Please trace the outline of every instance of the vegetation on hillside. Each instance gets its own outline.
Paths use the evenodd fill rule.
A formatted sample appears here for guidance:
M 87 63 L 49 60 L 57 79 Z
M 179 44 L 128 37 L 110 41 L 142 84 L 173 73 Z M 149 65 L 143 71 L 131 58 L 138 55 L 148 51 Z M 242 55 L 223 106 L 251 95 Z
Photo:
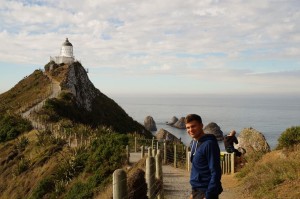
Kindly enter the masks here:
M 0 95 L 0 114 L 3 114 L 8 111 L 8 112 L 13 113 L 23 108 L 24 109 L 34 105 L 34 103 L 37 103 L 43 99 L 45 99 L 50 92 L 50 87 L 51 83 L 48 77 L 44 75 L 41 70 L 35 70 L 32 74 L 18 82 L 13 88 L 6 92 Z
M 24 119 L 20 116 L 18 115 L 7 114 L 3 115 L 0 115 L 0 142 L 3 142 L 14 139 L 19 135 L 24 132 L 29 131 L 32 129 L 31 123 L 27 120 Z
M 20 81 L 14 88 L 0 95 L 0 180 L 0 198 L 93 198 L 105 185 L 111 181 L 111 175 L 115 169 L 122 167 L 125 161 L 125 147 L 128 143 L 128 137 L 123 133 L 134 132 L 144 132 L 146 136 L 151 137 L 151 133 L 147 131 L 143 126 L 135 121 L 115 102 L 97 90 L 97 96 L 92 104 L 92 111 L 88 111 L 78 105 L 75 97 L 67 90 L 63 90 L 58 98 L 47 99 L 43 108 L 31 111 L 29 118 L 36 125 L 48 128 L 43 131 L 32 130 L 31 123 L 19 115 L 49 96 L 51 92 L 51 80 L 40 70 L 36 70 L 34 73 Z M 55 69 L 47 72 L 52 78 L 60 82 L 66 79 L 68 65 L 50 65 L 54 63 L 50 63 L 44 67 Z M 85 145 L 74 149 L 67 144 L 75 134 L 78 139 L 85 141 Z M 46 126 L 50 124 L 55 127 L 55 132 Z
M 38 114 L 39 116 L 44 118 L 45 122 L 56 123 L 63 119 L 72 121 L 74 123 L 80 123 L 94 127 L 96 127 L 100 125 L 107 126 L 119 133 L 138 132 L 147 132 L 150 137 L 150 133 L 144 129 L 142 125 L 135 121 L 130 117 L 112 100 L 105 96 L 103 94 L 97 97 L 93 104 L 92 111 L 88 111 L 81 107 L 77 105 L 75 97 L 71 93 L 67 92 L 62 92 L 58 98 L 53 98 L 46 101 L 45 105 L 42 110 Z
M 282 150 L 276 150 L 266 154 L 265 155 L 258 153 L 253 154 L 247 157 L 247 164 L 237 175 L 243 182 L 242 188 L 249 194 L 256 198 L 270 199 L 277 198 L 300 198 L 300 192 L 294 190 L 300 190 L 300 143 L 299 144 L 300 127 L 291 127 L 284 131 L 278 140 L 278 148 Z
M 277 149 L 288 148 L 298 144 L 300 144 L 300 126 L 296 126 L 287 129 L 282 133 L 278 140 L 278 144 Z
M 91 198 L 106 185 L 111 182 L 111 175 L 115 169 L 121 168 L 126 159 L 125 147 L 128 143 L 128 138 L 126 135 L 118 134 L 107 128 L 99 127 L 91 133 L 93 136 L 91 144 L 86 147 L 81 147 L 73 149 L 68 147 L 63 139 L 54 137 L 52 133 L 47 131 L 43 132 L 25 134 L 21 137 L 15 140 L 0 145 L 0 168 L 1 172 L 0 177 L 1 182 L 0 189 L 0 198 L 46 198 Z M 82 126 L 70 130 L 81 129 Z

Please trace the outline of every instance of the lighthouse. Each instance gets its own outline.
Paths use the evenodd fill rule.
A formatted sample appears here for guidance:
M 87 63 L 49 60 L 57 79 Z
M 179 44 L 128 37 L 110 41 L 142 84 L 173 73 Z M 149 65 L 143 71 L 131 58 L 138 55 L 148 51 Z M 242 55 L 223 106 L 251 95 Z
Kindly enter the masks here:
M 59 56 L 51 57 L 50 56 L 50 61 L 54 61 L 57 64 L 63 64 L 61 63 L 69 64 L 73 63 L 75 60 L 74 56 L 73 55 L 73 46 L 69 41 L 67 37 L 64 43 L 63 41 L 61 48 Z

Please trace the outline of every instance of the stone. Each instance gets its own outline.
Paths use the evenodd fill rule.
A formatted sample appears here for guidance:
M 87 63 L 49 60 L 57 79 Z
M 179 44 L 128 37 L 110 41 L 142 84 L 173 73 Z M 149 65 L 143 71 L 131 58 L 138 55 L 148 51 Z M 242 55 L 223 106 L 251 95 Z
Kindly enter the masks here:
M 65 80 L 63 81 L 61 85 L 63 89 L 67 89 L 68 90 L 75 96 L 77 104 L 80 106 L 85 108 L 86 110 L 91 111 L 92 109 L 92 103 L 93 101 L 99 94 L 93 84 L 89 79 L 85 69 L 82 66 L 79 62 L 74 62 L 69 66 L 67 76 Z
M 244 155 L 248 155 L 252 153 L 259 152 L 266 153 L 271 151 L 270 148 L 270 147 L 266 140 L 264 135 L 260 132 L 252 128 L 244 128 L 241 132 L 237 138 L 238 139 L 238 143 L 235 148 L 240 148 L 240 147 L 246 150 L 246 154 Z
M 152 131 L 156 131 L 157 129 L 156 124 L 152 116 L 147 116 L 144 120 L 144 126 L 147 130 Z
M 220 141 L 224 140 L 223 133 L 221 129 L 216 123 L 212 122 L 208 124 L 203 128 L 205 129 L 203 129 L 206 134 L 212 134 L 216 136 L 214 137 L 216 137 L 218 141 Z
M 173 126 L 180 129 L 186 129 L 184 119 L 185 121 L 185 117 L 181 117 Z
M 162 129 L 159 130 L 155 135 L 156 139 L 161 141 L 164 140 L 176 142 L 180 143 L 182 141 L 179 139 L 171 133 L 166 130 L 162 128 Z
M 167 122 L 165 123 L 169 125 L 174 125 L 178 120 L 179 119 L 175 116 L 174 116 Z

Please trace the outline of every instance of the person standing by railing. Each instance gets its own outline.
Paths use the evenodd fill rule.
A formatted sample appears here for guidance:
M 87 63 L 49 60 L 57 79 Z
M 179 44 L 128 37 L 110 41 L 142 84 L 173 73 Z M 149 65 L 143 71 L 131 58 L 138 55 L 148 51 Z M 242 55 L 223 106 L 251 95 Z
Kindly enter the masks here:
M 226 152 L 230 153 L 234 153 L 233 152 L 239 157 L 241 157 L 242 153 L 236 149 L 234 147 L 234 143 L 237 144 L 238 144 L 238 141 L 235 135 L 236 133 L 235 129 L 234 131 L 233 129 L 229 134 L 224 137 L 224 143 Z
M 190 183 L 192 187 L 192 192 L 191 199 L 219 199 L 219 194 L 223 191 L 221 183 L 221 177 L 220 154 L 220 149 L 217 140 L 215 136 L 211 134 L 205 134 L 203 130 L 203 125 L 202 120 L 200 116 L 195 114 L 190 114 L 186 116 L 185 121 L 187 132 L 193 140 L 192 139 L 191 146 L 191 158 L 192 166 L 190 178 Z

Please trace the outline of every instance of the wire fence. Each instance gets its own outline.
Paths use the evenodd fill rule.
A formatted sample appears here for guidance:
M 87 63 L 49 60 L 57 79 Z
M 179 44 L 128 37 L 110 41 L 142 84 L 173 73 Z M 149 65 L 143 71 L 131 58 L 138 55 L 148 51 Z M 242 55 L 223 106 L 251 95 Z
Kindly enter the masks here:
M 160 140 L 154 139 L 145 139 L 145 138 L 135 134 L 131 134 L 129 137 L 129 144 L 127 147 L 127 153 L 134 152 L 138 153 L 139 151 L 141 154 L 141 158 L 145 157 L 149 158 L 152 157 L 156 157 L 158 152 L 163 165 L 166 165 L 181 169 L 188 170 L 185 172 L 189 172 L 191 168 L 190 159 L 190 148 L 181 143 L 176 142 L 168 141 L 164 139 Z M 227 153 L 225 152 L 221 152 L 220 157 L 220 163 L 222 171 L 222 174 L 227 174 L 234 173 L 234 154 Z M 155 190 L 147 194 L 148 198 L 160 198 L 164 196 L 159 194 L 163 192 L 163 182 L 162 177 L 160 183 L 157 183 L 158 179 L 156 179 L 155 183 L 149 183 L 146 179 L 148 188 L 148 190 L 154 189 Z M 136 192 L 140 191 L 146 187 L 141 184 L 140 186 L 128 193 L 126 192 L 124 196 L 118 196 L 114 194 L 114 199 L 124 198 L 128 198 L 126 194 L 132 194 L 132 192 Z M 114 181 L 113 186 L 117 185 L 118 181 Z M 148 179 L 156 175 L 153 173 Z M 122 179 L 125 184 L 126 179 Z M 146 163 L 146 172 L 148 168 Z M 147 173 L 146 176 L 147 179 Z

